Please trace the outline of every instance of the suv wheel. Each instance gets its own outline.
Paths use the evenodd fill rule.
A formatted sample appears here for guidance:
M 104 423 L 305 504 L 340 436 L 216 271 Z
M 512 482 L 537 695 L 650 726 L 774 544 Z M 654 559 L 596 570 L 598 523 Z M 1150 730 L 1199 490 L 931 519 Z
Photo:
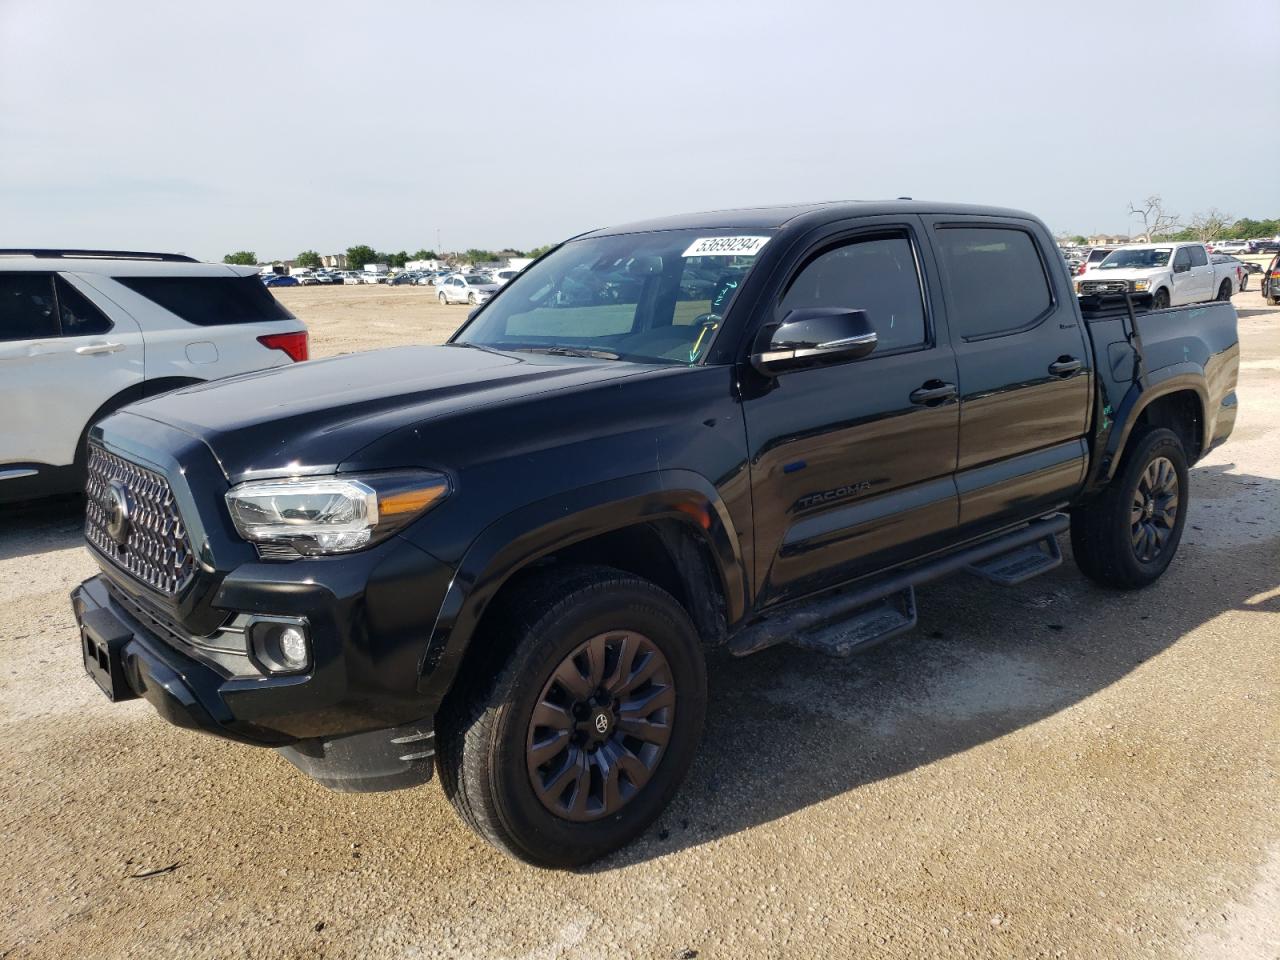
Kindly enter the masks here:
M 706 678 L 700 640 L 684 609 L 669 594 L 649 582 L 607 567 L 582 567 L 538 579 L 507 602 L 491 637 L 513 637 L 516 646 L 506 661 L 486 683 L 462 692 L 441 712 L 439 767 L 442 787 L 463 820 L 505 853 L 534 864 L 557 867 L 579 866 L 614 851 L 640 834 L 664 810 L 692 763 L 705 716 Z
M 1167 289 L 1159 288 L 1154 295 L 1152 309 L 1157 310 L 1167 309 L 1170 305 L 1170 296 Z
M 1171 430 L 1160 428 L 1149 430 L 1133 440 L 1116 476 L 1097 498 L 1071 511 L 1071 539 L 1076 563 L 1085 575 L 1102 585 L 1122 589 L 1133 589 L 1149 585 L 1162 575 L 1176 552 L 1184 525 L 1189 496 L 1187 459 L 1179 436 Z

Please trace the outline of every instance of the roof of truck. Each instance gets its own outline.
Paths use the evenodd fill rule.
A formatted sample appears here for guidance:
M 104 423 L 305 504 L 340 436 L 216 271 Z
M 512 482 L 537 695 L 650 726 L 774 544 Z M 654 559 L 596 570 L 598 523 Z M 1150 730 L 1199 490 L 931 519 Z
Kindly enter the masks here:
M 776 229 L 791 225 L 801 220 L 813 223 L 883 215 L 932 214 L 1034 219 L 1033 215 L 1018 210 L 989 206 L 898 199 L 877 201 L 830 201 L 741 208 L 681 214 L 622 224 L 589 231 L 581 236 L 600 236 L 679 229 Z

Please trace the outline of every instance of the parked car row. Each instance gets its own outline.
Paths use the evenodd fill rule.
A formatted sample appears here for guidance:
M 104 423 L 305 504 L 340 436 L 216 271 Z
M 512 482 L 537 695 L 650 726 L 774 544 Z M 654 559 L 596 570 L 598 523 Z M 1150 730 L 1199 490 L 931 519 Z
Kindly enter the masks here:
M 485 302 L 492 293 L 515 277 L 520 271 L 514 268 L 501 269 L 458 272 L 448 270 L 432 271 L 404 271 L 396 273 L 385 273 L 369 271 L 344 271 L 324 269 L 289 275 L 265 273 L 260 276 L 264 285 L 270 287 L 326 285 L 382 284 L 390 286 L 411 285 L 439 287 L 438 299 L 443 303 L 469 303 L 476 305 Z
M 1239 239 L 1209 241 L 1205 244 L 1209 251 L 1214 253 L 1235 254 L 1270 253 L 1280 252 L 1280 238 L 1259 238 L 1247 240 Z

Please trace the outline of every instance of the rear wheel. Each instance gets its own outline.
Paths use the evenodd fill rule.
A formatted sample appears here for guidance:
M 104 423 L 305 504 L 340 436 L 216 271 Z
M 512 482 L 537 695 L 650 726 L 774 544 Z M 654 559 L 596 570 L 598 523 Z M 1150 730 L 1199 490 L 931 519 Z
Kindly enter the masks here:
M 1228 301 L 1231 299 L 1233 292 L 1232 282 L 1228 279 L 1221 282 L 1216 299 L 1219 301 Z
M 693 760 L 705 715 L 706 677 L 700 642 L 686 612 L 669 594 L 649 582 L 607 567 L 583 567 L 553 574 L 524 589 L 489 628 L 491 642 L 512 637 L 516 647 L 498 671 L 475 671 L 489 678 L 458 694 L 441 715 L 439 760 L 442 787 L 464 821 L 506 854 L 542 866 L 567 867 L 587 863 L 618 849 L 642 832 L 664 810 Z
M 1161 288 L 1156 291 L 1153 298 L 1153 310 L 1159 310 L 1167 309 L 1170 305 L 1170 297 L 1167 289 Z
M 1176 552 L 1184 526 L 1188 494 L 1188 468 L 1181 440 L 1171 429 L 1152 429 L 1133 439 L 1117 474 L 1107 488 L 1093 500 L 1072 510 L 1071 539 L 1076 563 L 1088 577 L 1105 586 L 1128 590 L 1145 586 L 1162 576 Z

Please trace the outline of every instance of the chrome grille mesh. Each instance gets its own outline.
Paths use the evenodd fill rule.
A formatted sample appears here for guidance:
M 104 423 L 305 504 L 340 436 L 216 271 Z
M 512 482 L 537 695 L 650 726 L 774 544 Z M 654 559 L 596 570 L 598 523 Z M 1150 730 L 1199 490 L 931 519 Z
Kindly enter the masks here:
M 95 445 L 90 445 L 86 486 L 87 501 L 85 535 L 94 548 L 139 581 L 165 594 L 174 594 L 189 582 L 194 572 L 194 554 L 170 486 L 162 475 L 110 453 Z M 108 531 L 113 483 L 124 490 L 129 500 L 129 519 L 123 544 L 117 541 Z
M 1104 281 L 1092 280 L 1088 280 L 1080 282 L 1080 293 L 1085 294 L 1117 294 L 1129 292 L 1129 282 L 1122 280 Z

